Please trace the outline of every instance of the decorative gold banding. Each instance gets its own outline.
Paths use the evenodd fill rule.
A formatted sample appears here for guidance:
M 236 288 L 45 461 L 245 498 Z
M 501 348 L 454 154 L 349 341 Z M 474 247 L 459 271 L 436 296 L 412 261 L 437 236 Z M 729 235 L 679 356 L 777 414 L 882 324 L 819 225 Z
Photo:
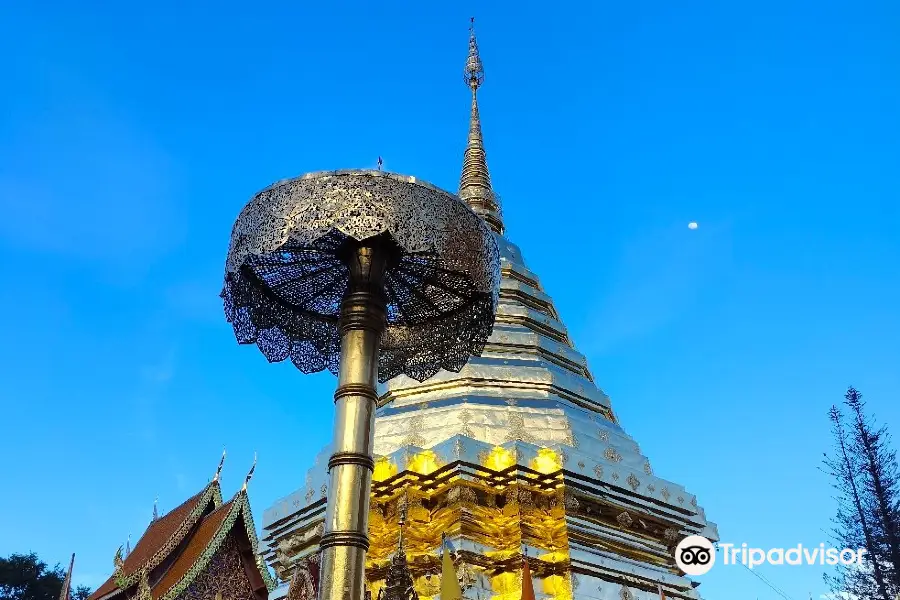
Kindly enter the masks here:
M 374 402 L 378 402 L 378 395 L 374 387 L 368 384 L 352 383 L 344 384 L 338 386 L 334 394 L 334 400 L 336 401 L 347 396 L 359 396 L 367 398 Z
M 357 532 L 349 531 L 332 531 L 323 534 L 320 541 L 320 548 L 323 549 L 330 547 L 341 546 L 352 546 L 361 548 L 366 551 L 368 551 L 370 544 L 368 535 Z
M 329 472 L 333 467 L 340 465 L 359 465 L 364 467 L 371 471 L 374 471 L 374 461 L 373 457 L 365 454 L 350 452 L 339 452 L 331 455 L 328 464 L 328 468 Z
M 386 326 L 386 315 L 385 302 L 382 294 L 363 289 L 348 292 L 344 298 L 340 310 L 339 329 L 342 336 L 352 330 L 369 330 L 381 334 Z

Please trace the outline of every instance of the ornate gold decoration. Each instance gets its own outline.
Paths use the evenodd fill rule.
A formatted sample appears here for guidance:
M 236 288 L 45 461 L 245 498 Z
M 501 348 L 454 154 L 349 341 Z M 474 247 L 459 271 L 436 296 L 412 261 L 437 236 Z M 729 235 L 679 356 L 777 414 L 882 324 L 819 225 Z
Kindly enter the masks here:
M 400 528 L 400 533 L 397 550 L 391 560 L 387 573 L 384 586 L 379 590 L 377 600 L 418 600 L 418 595 L 414 586 L 414 581 L 411 575 L 404 545 L 403 532 L 403 526 L 405 519 L 405 515 L 401 515 Z
M 533 496 L 532 492 L 528 490 L 523 489 L 519 491 L 518 496 L 518 500 L 521 505 L 533 505 L 534 503 Z
M 379 457 L 375 462 L 373 474 L 373 481 L 378 482 L 384 481 L 396 475 L 398 471 L 397 466 L 387 457 Z
M 310 489 L 308 489 L 304 497 L 307 503 L 307 504 L 312 500 L 315 495 L 315 494 L 314 490 Z
M 559 471 L 562 467 L 562 462 L 556 452 L 549 448 L 539 448 L 537 455 L 532 462 L 531 467 L 538 472 L 545 474 L 550 474 Z
M 620 477 L 619 473 L 617 472 L 613 472 L 612 476 L 611 476 L 613 480 L 618 481 Z
M 669 543 L 675 542 L 680 539 L 681 535 L 680 530 L 673 528 L 667 528 L 664 532 L 664 537 Z
M 459 459 L 464 454 L 465 450 L 465 446 L 461 439 L 457 438 L 454 442 L 453 447 L 453 451 L 455 458 Z
M 612 462 L 618 462 L 622 460 L 622 458 L 618 451 L 614 448 L 610 446 L 611 447 L 607 447 L 604 453 L 604 457 L 608 460 Z
M 570 491 L 566 490 L 564 493 L 564 506 L 567 510 L 574 511 L 579 508 L 580 504 L 574 494 Z
M 632 473 L 628 477 L 626 481 L 631 488 L 636 492 L 639 487 L 640 487 L 641 483 L 639 479 Z
M 509 414 L 508 421 L 508 428 L 507 441 L 520 441 L 531 442 L 533 437 L 526 431 L 523 415 L 517 412 Z
M 619 595 L 620 600 L 634 600 L 634 596 L 630 590 L 624 585 L 622 585 L 620 590 Z
M 140 576 L 137 594 L 137 600 L 152 600 L 151 589 L 149 583 L 149 573 L 147 569 L 143 569 Z
M 421 434 L 421 432 L 424 428 L 424 417 L 421 415 L 415 415 L 410 421 L 408 430 L 402 441 L 402 445 L 406 446 L 423 447 L 427 445 L 427 441 Z
M 413 456 L 412 460 L 408 463 L 407 468 L 411 471 L 424 475 L 430 474 L 439 468 L 440 464 L 437 456 L 435 452 L 431 450 L 423 450 Z
M 666 501 L 668 501 L 671 495 L 670 491 L 667 487 L 663 487 L 661 491 L 661 495 L 663 496 Z
M 483 465 L 495 471 L 503 471 L 515 464 L 515 457 L 513 453 L 501 446 L 496 446 L 490 451 L 485 451 L 479 454 L 479 462 Z
M 594 473 L 598 479 L 602 479 L 604 472 L 603 466 L 598 464 L 594 468 Z
M 619 514 L 616 518 L 617 522 L 624 527 L 630 527 L 633 523 L 633 519 L 627 511 L 623 511 L 623 512 Z
M 679 496 L 678 495 L 677 500 L 679 504 L 683 504 L 685 500 L 683 496 Z
M 609 440 L 609 434 L 607 430 L 603 429 L 599 429 L 598 434 L 598 438 L 603 442 L 608 442 Z
M 577 464 L 579 470 L 583 470 L 585 468 L 585 464 L 583 460 L 579 460 Z
M 579 444 L 579 441 L 577 437 L 574 433 L 570 423 L 566 424 L 565 436 L 566 444 L 571 446 L 577 448 Z
M 463 409 L 459 414 L 459 420 L 462 426 L 461 432 L 463 436 L 470 437 L 474 437 L 473 433 L 469 426 L 472 416 L 471 412 L 467 409 Z
M 652 475 L 653 473 L 651 466 L 649 462 L 645 462 L 644 467 L 644 472 L 648 475 Z
M 648 492 L 652 494 L 656 489 L 654 485 L 650 484 L 648 484 L 647 487 Z

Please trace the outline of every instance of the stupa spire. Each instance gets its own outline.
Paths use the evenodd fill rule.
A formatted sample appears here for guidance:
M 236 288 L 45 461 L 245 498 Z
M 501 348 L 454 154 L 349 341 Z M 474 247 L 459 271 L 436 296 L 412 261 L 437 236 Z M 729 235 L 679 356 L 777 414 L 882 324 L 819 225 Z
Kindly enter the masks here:
M 472 93 L 470 120 L 468 139 L 464 155 L 463 167 L 459 187 L 459 196 L 497 232 L 502 234 L 504 230 L 498 197 L 494 194 L 487 165 L 477 98 L 477 91 L 484 79 L 484 71 L 475 34 L 473 16 L 470 27 L 469 50 L 464 73 L 464 79 Z

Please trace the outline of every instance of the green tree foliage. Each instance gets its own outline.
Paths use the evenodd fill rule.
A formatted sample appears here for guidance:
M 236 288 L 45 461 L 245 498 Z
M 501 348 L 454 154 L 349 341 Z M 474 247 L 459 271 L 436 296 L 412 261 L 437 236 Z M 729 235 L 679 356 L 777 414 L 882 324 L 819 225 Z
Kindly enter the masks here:
M 66 574 L 62 567 L 58 565 L 52 568 L 38 558 L 35 553 L 25 555 L 21 554 L 13 554 L 6 558 L 0 557 L 0 600 L 59 600 Z M 79 586 L 70 590 L 70 600 L 86 600 L 90 593 L 90 589 L 84 586 Z

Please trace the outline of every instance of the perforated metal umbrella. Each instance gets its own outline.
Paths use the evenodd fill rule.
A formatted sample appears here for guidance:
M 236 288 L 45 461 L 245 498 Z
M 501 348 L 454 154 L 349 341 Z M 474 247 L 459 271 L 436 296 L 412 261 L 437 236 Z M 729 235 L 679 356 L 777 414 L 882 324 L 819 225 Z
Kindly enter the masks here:
M 270 362 L 289 359 L 305 374 L 328 369 L 340 377 L 335 397 L 335 452 L 328 463 L 331 475 L 322 546 L 321 599 L 363 599 L 365 552 L 368 548 L 367 523 L 371 480 L 376 380 L 385 381 L 401 373 L 422 381 L 443 369 L 459 371 L 471 355 L 480 355 L 493 328 L 500 280 L 499 253 L 493 232 L 460 198 L 415 178 L 378 171 L 350 171 L 313 173 L 274 184 L 251 199 L 235 222 L 227 259 L 223 292 L 225 312 L 239 343 L 255 343 Z

